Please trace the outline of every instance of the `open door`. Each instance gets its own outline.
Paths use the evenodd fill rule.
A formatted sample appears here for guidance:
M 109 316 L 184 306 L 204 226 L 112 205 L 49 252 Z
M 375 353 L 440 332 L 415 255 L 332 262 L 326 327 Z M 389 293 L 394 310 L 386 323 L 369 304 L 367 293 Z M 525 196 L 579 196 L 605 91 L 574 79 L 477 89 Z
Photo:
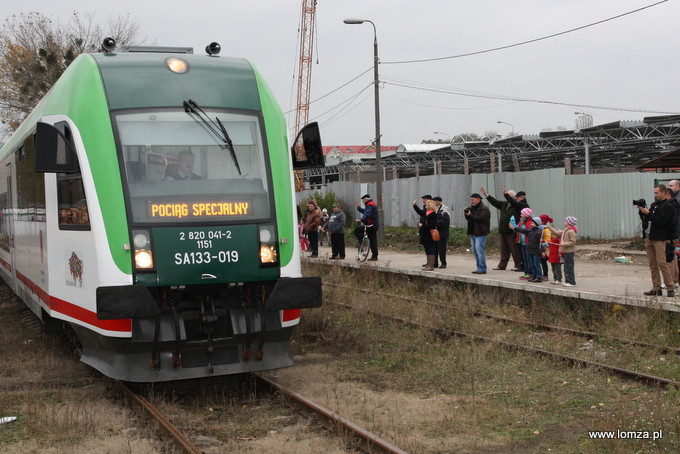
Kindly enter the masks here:
M 319 129 L 318 123 L 312 122 L 301 129 L 296 138 L 291 150 L 293 165 L 293 170 L 300 170 L 304 169 L 324 167 L 325 163 Z

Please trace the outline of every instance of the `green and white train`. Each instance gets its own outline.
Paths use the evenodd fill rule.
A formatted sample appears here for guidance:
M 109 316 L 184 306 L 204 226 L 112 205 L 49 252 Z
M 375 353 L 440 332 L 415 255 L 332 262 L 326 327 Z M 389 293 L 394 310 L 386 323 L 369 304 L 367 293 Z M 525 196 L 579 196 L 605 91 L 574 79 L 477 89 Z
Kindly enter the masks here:
M 321 305 L 321 280 L 301 276 L 293 169 L 324 165 L 317 124 L 305 126 L 289 151 L 285 120 L 271 92 L 260 75 L 246 60 L 220 57 L 217 42 L 206 47 L 207 55 L 197 55 L 187 48 L 129 48 L 114 52 L 115 42 L 107 38 L 100 54 L 80 54 L 0 151 L 0 275 L 49 329 L 65 329 L 76 335 L 82 347 L 81 360 L 109 377 L 134 382 L 165 381 L 279 368 L 291 365 L 290 337 L 303 309 Z

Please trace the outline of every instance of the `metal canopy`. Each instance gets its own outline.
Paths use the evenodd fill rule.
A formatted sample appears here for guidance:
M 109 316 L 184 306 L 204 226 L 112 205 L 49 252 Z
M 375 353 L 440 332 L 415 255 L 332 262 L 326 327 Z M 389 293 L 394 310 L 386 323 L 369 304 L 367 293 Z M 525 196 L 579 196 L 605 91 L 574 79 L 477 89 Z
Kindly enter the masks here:
M 661 168 L 654 166 L 640 166 L 641 163 L 659 158 L 663 155 L 680 148 L 680 114 L 654 117 L 647 117 L 642 121 L 631 122 L 627 121 L 613 122 L 573 131 L 549 131 L 534 135 L 516 136 L 494 141 L 454 143 L 446 149 L 424 153 L 399 153 L 382 159 L 382 168 L 389 171 L 395 167 L 401 177 L 415 176 L 417 165 L 420 175 L 433 174 L 438 167 L 442 173 L 464 173 L 467 165 L 467 173 L 486 173 L 499 171 L 499 164 L 502 171 L 532 170 L 565 166 L 565 158 L 569 158 L 572 168 L 585 168 L 585 144 L 589 146 L 591 171 L 602 173 L 624 169 Z M 336 166 L 319 169 L 317 176 L 342 174 L 375 169 L 375 159 L 364 159 L 359 162 L 345 162 Z

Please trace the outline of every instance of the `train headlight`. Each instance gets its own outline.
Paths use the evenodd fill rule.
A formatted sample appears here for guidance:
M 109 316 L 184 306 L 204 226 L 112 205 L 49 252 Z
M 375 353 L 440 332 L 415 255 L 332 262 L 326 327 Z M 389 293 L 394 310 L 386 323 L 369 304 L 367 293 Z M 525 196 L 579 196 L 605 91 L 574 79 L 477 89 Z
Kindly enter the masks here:
M 276 263 L 278 254 L 274 245 L 262 245 L 260 248 L 260 259 L 261 263 L 265 264 L 269 264 Z
M 272 242 L 273 234 L 273 232 L 268 228 L 261 228 L 259 233 L 260 237 L 260 241 L 261 243 L 265 243 L 267 244 Z
M 166 67 L 171 71 L 177 74 L 183 74 L 189 71 L 189 66 L 188 62 L 183 59 L 176 57 L 170 57 L 165 60 Z
M 137 268 L 142 269 L 149 269 L 153 268 L 153 258 L 152 253 L 148 250 L 135 250 L 135 264 Z
M 258 232 L 260 251 L 260 264 L 264 266 L 270 266 L 278 263 L 278 255 L 276 231 L 274 225 L 264 225 L 259 227 L 259 234 Z
M 140 270 L 152 270 L 154 267 L 154 262 L 152 242 L 152 238 L 149 230 L 132 230 L 132 241 L 134 252 L 134 261 L 135 269 Z
M 149 239 L 147 235 L 143 233 L 136 233 L 133 238 L 133 242 L 135 249 L 148 249 L 149 241 Z

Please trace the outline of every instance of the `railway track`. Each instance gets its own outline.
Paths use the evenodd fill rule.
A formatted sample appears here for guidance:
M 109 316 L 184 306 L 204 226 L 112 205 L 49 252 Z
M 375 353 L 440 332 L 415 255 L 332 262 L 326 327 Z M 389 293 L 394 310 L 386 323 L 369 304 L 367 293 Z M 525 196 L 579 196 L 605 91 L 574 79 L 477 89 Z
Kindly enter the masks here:
M 623 377 L 643 383 L 648 386 L 680 389 L 680 381 L 655 376 L 611 365 L 524 345 L 500 340 L 462 331 L 446 329 L 426 325 L 392 315 L 368 309 L 360 308 L 345 303 L 333 302 L 335 304 L 353 310 L 360 310 L 375 316 L 389 319 L 410 326 L 427 329 L 443 337 L 458 337 L 471 339 L 477 341 L 494 344 L 506 349 L 518 351 L 526 351 L 537 355 L 559 360 L 572 364 L 598 368 Z M 504 322 L 510 322 L 529 325 L 533 327 L 541 327 L 547 330 L 560 330 L 566 333 L 589 337 L 600 337 L 595 333 L 575 330 L 530 322 L 521 322 L 508 318 L 495 316 L 488 314 L 477 313 L 474 315 L 492 318 Z M 398 295 L 372 291 L 372 295 L 394 298 L 431 305 L 442 308 L 451 309 L 450 307 L 440 304 Z M 613 338 L 621 342 L 655 348 L 662 351 L 678 353 L 678 349 L 671 347 L 661 346 L 629 340 Z M 323 283 L 327 285 L 357 291 L 365 292 L 366 290 L 339 284 Z
M 343 435 L 347 436 L 357 442 L 357 446 L 364 452 L 369 453 L 406 454 L 406 452 L 349 420 L 314 402 L 297 393 L 258 374 L 253 374 L 258 383 L 270 388 L 280 393 L 285 397 L 287 401 L 291 402 L 306 413 L 312 413 L 317 417 L 320 424 L 329 430 L 339 432 Z
M 186 435 L 170 422 L 168 418 L 153 404 L 129 385 L 120 381 L 116 381 L 118 387 L 122 389 L 128 398 L 132 401 L 141 405 L 148 415 L 156 421 L 161 429 L 170 435 L 177 446 L 189 454 L 201 454 L 202 451 L 195 445 L 190 440 Z
M 590 331 L 585 331 L 552 325 L 541 324 L 534 322 L 518 320 L 507 317 L 481 312 L 473 312 L 474 317 L 482 317 L 497 321 L 540 329 L 546 331 L 552 331 L 592 339 L 598 338 L 627 345 L 637 346 L 654 349 L 661 354 L 671 354 L 680 355 L 680 348 L 655 344 L 617 337 L 606 336 Z M 391 298 L 395 298 L 414 303 L 425 304 L 435 308 L 446 310 L 451 310 L 453 307 L 443 304 L 400 295 L 372 291 L 371 293 L 380 296 Z M 365 291 L 365 289 L 333 283 L 323 283 L 326 285 L 361 292 Z
M 315 416 L 320 425 L 327 429 L 353 441 L 353 445 L 366 453 L 391 454 L 407 454 L 403 450 L 347 419 L 295 392 L 261 375 L 252 373 L 251 375 L 259 386 L 280 394 L 284 397 L 288 405 L 301 410 L 306 414 L 311 414 Z M 157 422 L 160 428 L 170 435 L 174 443 L 185 452 L 191 454 L 199 454 L 203 452 L 181 431 L 153 404 L 130 385 L 123 382 L 117 381 L 118 386 L 132 402 L 139 404 L 150 417 Z

